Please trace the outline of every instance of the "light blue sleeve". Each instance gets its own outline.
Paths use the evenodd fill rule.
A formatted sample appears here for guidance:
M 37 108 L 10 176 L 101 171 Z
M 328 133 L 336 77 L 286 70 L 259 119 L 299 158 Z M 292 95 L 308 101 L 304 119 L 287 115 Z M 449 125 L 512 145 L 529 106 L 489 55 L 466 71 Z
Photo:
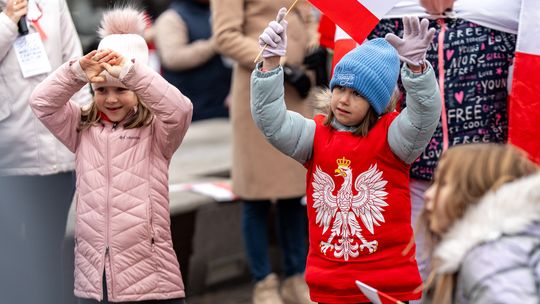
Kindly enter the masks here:
M 287 111 L 284 99 L 283 70 L 281 66 L 269 72 L 261 72 L 257 66 L 251 76 L 251 110 L 252 116 L 256 124 L 263 134 L 271 144 L 283 153 L 303 164 L 311 158 L 315 129 L 315 122 L 293 111 Z
M 402 82 L 407 93 L 406 102 L 406 106 L 390 126 L 388 134 L 388 141 L 391 149 L 400 159 L 409 164 L 413 162 L 421 155 L 434 133 L 438 124 L 441 112 L 442 104 L 438 86 L 432 66 L 426 61 L 426 70 L 422 73 L 414 73 L 404 64 L 401 73 Z

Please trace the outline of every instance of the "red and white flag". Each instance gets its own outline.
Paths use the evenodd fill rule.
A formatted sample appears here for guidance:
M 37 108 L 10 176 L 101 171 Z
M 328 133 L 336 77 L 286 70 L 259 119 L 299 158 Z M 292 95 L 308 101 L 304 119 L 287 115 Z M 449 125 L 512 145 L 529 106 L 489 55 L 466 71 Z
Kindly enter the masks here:
M 368 285 L 362 282 L 357 280 L 356 284 L 358 287 L 367 298 L 374 304 L 404 304 L 404 303 L 384 293 L 379 291 Z
M 325 15 L 329 17 L 336 25 L 340 27 L 356 41 L 359 43 L 363 42 L 379 21 L 399 0 L 316 0 L 308 0 L 315 6 Z
M 336 26 L 335 34 L 334 39 L 334 52 L 332 66 L 332 73 L 335 66 L 343 56 L 353 49 L 358 45 L 356 41 L 352 39 L 349 35 L 338 26 Z
M 540 41 L 540 1 L 536 0 L 522 0 L 513 75 L 512 87 L 510 95 L 509 110 L 509 142 L 525 150 L 536 163 L 540 163 L 540 140 L 538 136 L 540 132 Z

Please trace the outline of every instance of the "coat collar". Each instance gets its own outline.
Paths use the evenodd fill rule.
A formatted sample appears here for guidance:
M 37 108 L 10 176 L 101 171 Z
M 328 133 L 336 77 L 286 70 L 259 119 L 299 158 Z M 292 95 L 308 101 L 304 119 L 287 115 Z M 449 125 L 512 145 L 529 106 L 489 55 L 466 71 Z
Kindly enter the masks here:
M 435 250 L 434 256 L 440 259 L 442 263 L 438 271 L 442 273 L 452 273 L 458 270 L 462 261 L 469 250 L 482 243 L 495 240 L 504 235 L 516 234 L 525 230 L 535 222 L 540 221 L 540 173 L 506 184 L 496 191 L 487 193 L 478 203 L 467 210 L 463 218 L 452 226 Z

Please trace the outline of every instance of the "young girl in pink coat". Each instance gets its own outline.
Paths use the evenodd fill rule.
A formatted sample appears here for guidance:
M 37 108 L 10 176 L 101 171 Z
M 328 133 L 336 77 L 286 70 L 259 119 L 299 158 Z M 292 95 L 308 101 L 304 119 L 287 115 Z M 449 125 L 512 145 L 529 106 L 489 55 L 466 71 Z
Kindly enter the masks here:
M 76 155 L 77 182 L 75 248 L 75 294 L 83 303 L 99 301 L 123 302 L 152 301 L 149 303 L 184 303 L 185 294 L 178 261 L 171 242 L 168 188 L 168 167 L 173 154 L 179 146 L 191 121 L 192 105 L 189 99 L 147 66 L 148 50 L 145 41 L 140 35 L 145 27 L 143 14 L 130 8 L 120 8 L 104 14 L 100 33 L 103 38 L 97 50 L 63 65 L 38 86 L 31 97 L 31 105 L 36 115 L 53 134 Z M 91 83 L 95 93 L 93 102 L 88 108 L 81 108 L 69 99 L 87 83 Z

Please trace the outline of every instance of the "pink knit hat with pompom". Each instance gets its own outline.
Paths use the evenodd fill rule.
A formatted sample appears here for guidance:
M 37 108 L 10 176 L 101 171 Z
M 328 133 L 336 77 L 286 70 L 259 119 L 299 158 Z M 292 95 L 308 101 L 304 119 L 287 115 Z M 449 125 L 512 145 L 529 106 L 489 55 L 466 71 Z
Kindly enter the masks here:
M 114 9 L 105 13 L 101 22 L 101 26 L 98 32 L 102 39 L 99 44 L 98 50 L 105 49 L 111 49 L 121 54 L 127 60 L 134 60 L 140 63 L 147 64 L 149 54 L 146 42 L 142 36 L 146 27 L 146 19 L 145 14 L 130 7 L 123 7 Z M 106 76 L 107 81 L 102 83 L 96 83 L 92 84 L 93 89 L 106 86 L 125 87 L 117 78 L 110 76 L 105 70 L 101 73 Z

